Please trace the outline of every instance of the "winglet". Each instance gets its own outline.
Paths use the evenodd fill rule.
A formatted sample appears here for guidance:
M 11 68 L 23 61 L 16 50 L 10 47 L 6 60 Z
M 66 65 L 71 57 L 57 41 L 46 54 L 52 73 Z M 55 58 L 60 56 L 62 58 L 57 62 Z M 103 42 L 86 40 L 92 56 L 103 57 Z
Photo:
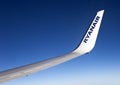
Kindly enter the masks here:
M 84 54 L 84 53 L 88 53 L 94 48 L 96 41 L 100 26 L 104 12 L 104 10 L 100 10 L 102 11 L 98 11 L 90 26 L 91 27 L 89 27 L 87 32 L 83 38 L 82 42 L 81 43 L 78 47 L 74 52 L 78 52 Z

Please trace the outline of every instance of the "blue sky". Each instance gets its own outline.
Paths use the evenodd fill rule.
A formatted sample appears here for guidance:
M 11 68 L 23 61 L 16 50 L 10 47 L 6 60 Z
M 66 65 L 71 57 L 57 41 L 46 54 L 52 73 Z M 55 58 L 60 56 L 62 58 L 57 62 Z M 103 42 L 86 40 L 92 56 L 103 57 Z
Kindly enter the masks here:
M 26 77 L 23 77 L 6 83 L 0 84 L 3 85 L 60 85 L 120 85 L 120 44 L 119 46 L 120 40 L 120 35 L 119 37 L 120 29 L 119 30 L 120 24 L 119 25 L 120 16 L 120 4 L 119 6 L 120 1 L 118 0 L 68 0 L 70 1 L 62 0 L 58 0 L 52 1 L 48 0 L 32 0 L 34 1 L 28 0 L 13 0 L 9 1 L 9 0 L 0 1 L 0 72 L 7 69 L 24 65 L 42 60 L 56 56 L 64 54 L 72 50 L 78 45 L 90 23 L 97 11 L 98 11 L 104 8 L 105 12 L 103 20 L 96 45 L 92 52 L 88 55 L 83 56 L 62 64 L 48 69 L 31 75 Z

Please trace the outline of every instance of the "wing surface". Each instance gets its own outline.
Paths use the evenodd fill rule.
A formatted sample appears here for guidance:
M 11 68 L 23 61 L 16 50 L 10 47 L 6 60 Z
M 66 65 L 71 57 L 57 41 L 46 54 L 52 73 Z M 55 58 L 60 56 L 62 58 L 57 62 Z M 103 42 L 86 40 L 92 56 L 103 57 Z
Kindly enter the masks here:
M 10 80 L 11 80 L 24 76 L 31 74 L 35 72 L 37 72 L 51 67 L 62 63 L 77 57 L 90 52 L 94 47 L 95 45 L 98 33 L 102 19 L 104 11 L 105 10 L 102 10 L 98 12 L 97 13 L 89 28 L 88 29 L 88 30 L 83 38 L 83 39 L 79 46 L 73 51 L 67 54 L 61 56 L 55 57 L 42 61 L 38 62 L 23 66 L 15 68 L 0 72 L 0 83 L 9 81 Z

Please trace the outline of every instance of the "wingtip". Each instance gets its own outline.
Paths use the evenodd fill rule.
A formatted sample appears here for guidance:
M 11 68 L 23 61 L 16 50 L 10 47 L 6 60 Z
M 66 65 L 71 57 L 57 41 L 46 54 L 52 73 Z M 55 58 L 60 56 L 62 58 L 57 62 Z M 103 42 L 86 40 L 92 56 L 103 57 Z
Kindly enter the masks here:
M 105 10 L 101 10 L 96 13 L 104 13 Z
M 75 51 L 76 52 L 81 52 L 82 54 L 87 53 L 88 53 L 94 48 L 97 38 L 98 34 L 102 19 L 104 12 L 104 10 L 99 10 L 101 11 L 98 11 L 96 15 L 89 28 L 88 29 L 88 30 L 84 37 L 82 41 L 78 47 Z

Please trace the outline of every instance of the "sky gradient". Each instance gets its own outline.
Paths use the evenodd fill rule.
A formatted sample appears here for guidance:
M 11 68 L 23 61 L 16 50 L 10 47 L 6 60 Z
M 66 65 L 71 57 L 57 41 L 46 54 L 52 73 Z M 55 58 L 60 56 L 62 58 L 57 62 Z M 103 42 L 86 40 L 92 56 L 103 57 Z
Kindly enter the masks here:
M 78 45 L 82 38 L 85 32 L 88 28 L 97 11 L 104 9 L 105 11 L 99 34 L 96 45 L 92 52 L 88 55 L 85 55 L 77 58 L 70 61 L 48 69 L 37 73 L 8 82 L 1 84 L 0 85 L 120 85 L 120 33 L 120 26 L 119 22 L 120 18 L 120 4 L 119 6 L 120 1 L 118 0 L 68 0 L 70 1 L 64 0 L 54 0 L 56 1 L 50 0 L 38 0 L 13 0 L 9 1 L 9 0 L 0 1 L 0 71 L 24 65 L 43 60 L 49 58 L 57 56 L 62 55 L 71 51 Z

